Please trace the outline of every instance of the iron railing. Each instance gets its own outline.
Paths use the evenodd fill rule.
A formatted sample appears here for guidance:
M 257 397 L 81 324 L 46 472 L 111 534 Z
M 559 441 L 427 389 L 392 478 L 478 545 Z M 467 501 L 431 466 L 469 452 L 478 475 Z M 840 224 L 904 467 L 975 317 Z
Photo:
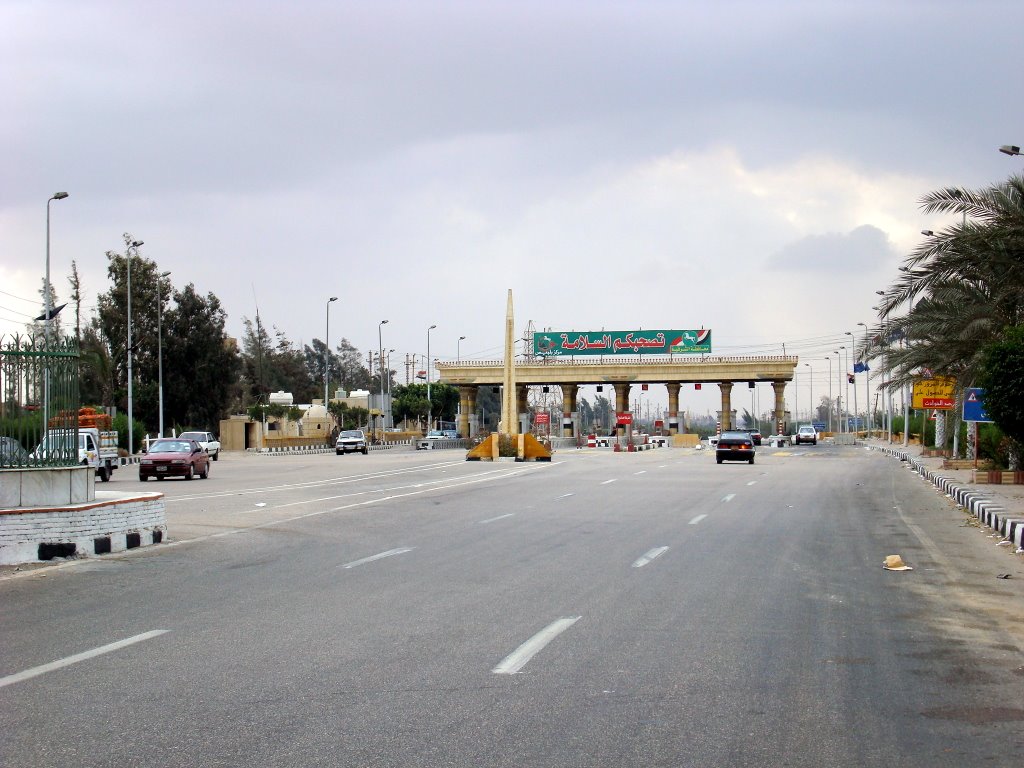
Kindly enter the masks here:
M 73 466 L 79 463 L 78 437 L 79 395 L 79 351 L 76 339 L 69 337 L 46 339 L 44 335 L 16 334 L 12 336 L 0 336 L 0 469 L 36 467 Z M 44 443 L 47 424 L 52 431 Z

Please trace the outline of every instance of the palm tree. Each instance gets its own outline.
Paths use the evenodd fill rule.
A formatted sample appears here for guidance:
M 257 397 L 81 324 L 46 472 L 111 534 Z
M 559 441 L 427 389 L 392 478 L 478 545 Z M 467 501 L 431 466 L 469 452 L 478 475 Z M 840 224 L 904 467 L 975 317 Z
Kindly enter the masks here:
M 884 294 L 878 310 L 880 320 L 865 355 L 872 359 L 886 354 L 890 391 L 907 385 L 924 373 L 956 377 L 960 387 L 972 385 L 981 370 L 983 347 L 1000 338 L 1004 330 L 1024 322 L 1024 177 L 1014 176 L 1002 183 L 977 191 L 949 187 L 929 194 L 921 201 L 925 213 L 960 213 L 963 220 L 938 233 L 931 233 L 904 262 L 898 279 Z M 898 348 L 891 343 L 895 338 L 903 341 Z

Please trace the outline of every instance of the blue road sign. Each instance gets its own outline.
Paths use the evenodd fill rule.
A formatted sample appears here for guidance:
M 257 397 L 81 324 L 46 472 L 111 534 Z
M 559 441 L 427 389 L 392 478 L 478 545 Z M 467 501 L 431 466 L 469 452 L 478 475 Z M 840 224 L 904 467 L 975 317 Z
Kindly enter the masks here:
M 987 422 L 991 424 L 992 420 L 984 410 L 984 389 L 980 388 L 965 388 L 963 408 L 963 420 L 969 422 Z

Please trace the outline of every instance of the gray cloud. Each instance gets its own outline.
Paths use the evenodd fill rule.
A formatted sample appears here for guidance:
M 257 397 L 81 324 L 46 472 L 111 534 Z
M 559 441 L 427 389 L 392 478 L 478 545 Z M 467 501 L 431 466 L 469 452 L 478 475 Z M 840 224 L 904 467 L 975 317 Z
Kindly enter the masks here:
M 771 256 L 767 262 L 767 267 L 794 272 L 822 273 L 862 273 L 866 271 L 873 271 L 886 264 L 892 264 L 899 255 L 884 232 L 872 225 L 862 225 L 847 233 L 831 233 L 811 235 L 785 246 Z

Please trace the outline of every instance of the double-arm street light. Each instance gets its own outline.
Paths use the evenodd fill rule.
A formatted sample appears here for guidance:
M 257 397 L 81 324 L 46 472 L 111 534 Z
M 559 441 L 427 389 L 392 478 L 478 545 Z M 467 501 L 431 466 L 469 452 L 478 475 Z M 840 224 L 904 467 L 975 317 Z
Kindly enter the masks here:
M 832 400 L 832 374 L 831 355 L 824 358 L 829 363 L 829 391 L 828 414 L 828 431 L 833 433 L 833 424 L 832 413 L 833 409 Z
M 131 254 L 133 249 L 138 258 L 138 248 L 145 242 L 132 240 L 130 234 L 125 233 L 124 238 L 127 244 L 126 255 L 126 286 L 127 308 L 127 395 L 128 425 L 128 456 L 134 456 L 133 437 L 133 380 L 132 367 L 133 351 L 131 313 Z
M 427 426 L 428 432 L 431 428 L 432 420 L 431 380 L 431 365 L 430 342 L 430 331 L 437 328 L 436 324 L 428 327 L 427 332 L 427 371 L 426 369 L 427 383 L 428 417 L 428 422 Z
M 328 299 L 326 303 L 326 317 L 325 340 L 325 384 L 324 407 L 327 408 L 329 404 L 329 376 L 330 360 L 329 337 L 329 313 L 331 303 L 337 301 L 338 297 L 334 296 Z
M 158 399 L 159 437 L 164 437 L 164 401 L 162 368 L 162 316 L 163 288 L 162 281 L 171 275 L 171 271 L 166 271 L 160 274 L 157 284 L 158 294 Z
M 382 438 L 383 440 L 384 408 L 384 360 L 382 340 L 382 326 L 390 321 L 386 320 L 381 320 L 378 327 L 379 347 L 379 363 L 380 369 L 379 373 L 380 385 L 380 411 Z
M 46 239 L 44 301 L 45 312 L 44 317 L 44 343 L 48 353 L 50 350 L 50 330 L 53 312 L 51 302 L 50 271 L 50 203 L 54 200 L 62 200 L 69 196 L 67 192 L 57 192 L 47 200 L 46 221 Z M 47 362 L 44 388 L 43 438 L 48 427 L 49 421 L 49 362 Z

